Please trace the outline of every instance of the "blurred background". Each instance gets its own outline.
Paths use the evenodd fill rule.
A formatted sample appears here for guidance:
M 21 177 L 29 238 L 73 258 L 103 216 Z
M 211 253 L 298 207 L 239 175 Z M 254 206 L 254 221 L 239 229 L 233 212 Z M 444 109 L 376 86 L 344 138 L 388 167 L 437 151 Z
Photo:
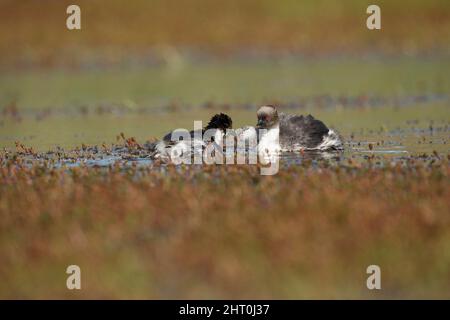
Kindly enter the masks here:
M 440 118 L 447 113 L 450 69 L 450 4 L 447 0 L 375 1 L 381 8 L 382 30 L 372 32 L 366 28 L 367 8 L 374 1 L 346 0 L 341 1 L 255 0 L 212 1 L 208 0 L 138 0 L 130 1 L 0 0 L 0 147 L 12 147 L 17 140 L 39 149 L 47 149 L 56 145 L 72 147 L 81 143 L 110 143 L 121 130 L 140 139 L 158 137 L 174 126 L 191 128 L 193 119 L 207 120 L 217 110 L 228 112 L 235 120 L 235 125 L 255 124 L 254 111 L 259 104 L 270 102 L 300 113 L 310 112 L 337 127 L 345 134 L 373 124 L 374 113 L 355 111 L 376 106 L 397 106 L 422 104 L 439 105 L 432 111 Z M 80 5 L 82 30 L 69 31 L 66 27 L 66 7 L 73 3 Z M 393 126 L 399 123 L 389 123 L 396 115 L 381 113 L 379 117 L 387 120 L 374 126 Z M 420 114 L 430 114 L 428 108 Z
M 450 0 L 312 0 L 120 0 L 0 0 L 0 211 L 0 297 L 13 298 L 434 298 L 450 297 L 449 151 L 450 141 Z M 337 165 L 332 162 L 316 163 L 303 159 L 272 177 L 261 177 L 254 166 L 204 166 L 196 172 L 145 163 L 137 172 L 127 156 L 113 168 L 85 167 L 91 156 L 108 159 L 108 149 L 121 132 L 141 143 L 178 127 L 192 129 L 194 120 L 207 121 L 214 113 L 225 112 L 233 118 L 233 126 L 256 125 L 256 110 L 262 103 L 274 103 L 284 112 L 313 115 L 341 133 L 347 146 Z M 382 266 L 383 291 L 376 293 L 366 290 L 366 266 L 376 263 Z M 77 293 L 65 289 L 66 268 L 70 263 L 82 266 L 83 290 Z M 47 152 L 61 146 L 81 165 L 70 170 L 46 170 L 46 165 L 59 164 L 64 152 Z M 66 8 L 72 3 L 81 7 L 81 30 L 66 29 Z M 366 29 L 367 8 L 371 3 L 381 6 L 381 30 Z M 28 167 L 19 154 L 42 162 L 47 154 L 56 161 Z M 99 146 L 99 153 L 92 153 L 82 145 Z M 67 150 L 82 146 L 86 153 Z
M 382 11 L 382 32 L 369 32 L 366 27 L 366 9 L 373 1 L 348 0 L 338 1 L 324 0 L 314 1 L 282 0 L 233 0 L 225 1 L 195 0 L 136 0 L 128 2 L 113 0 L 44 1 L 28 0 L 1 0 L 1 64 L 3 68 L 56 67 L 78 68 L 98 67 L 120 63 L 166 63 L 176 55 L 192 55 L 192 59 L 204 59 L 204 55 L 225 59 L 236 56 L 247 57 L 270 55 L 334 56 L 343 54 L 360 55 L 372 55 L 378 53 L 393 55 L 432 55 L 449 52 L 450 24 L 449 2 L 444 0 L 376 1 Z M 82 9 L 82 32 L 70 32 L 65 28 L 66 8 L 74 2 Z

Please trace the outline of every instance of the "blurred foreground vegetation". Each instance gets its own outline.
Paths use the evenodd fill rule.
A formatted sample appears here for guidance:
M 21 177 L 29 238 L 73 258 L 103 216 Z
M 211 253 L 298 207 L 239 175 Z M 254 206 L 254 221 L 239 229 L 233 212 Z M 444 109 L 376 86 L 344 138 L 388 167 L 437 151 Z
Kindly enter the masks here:
M 20 159 L 2 154 L 2 161 L 7 161 L 0 171 L 0 276 L 2 280 L 0 294 L 2 298 L 311 298 L 450 298 L 450 205 L 449 164 L 446 158 L 430 160 L 413 159 L 382 169 L 374 167 L 371 160 L 357 163 L 351 161 L 338 167 L 322 164 L 314 169 L 309 163 L 281 170 L 276 176 L 261 177 L 256 166 L 207 166 L 199 170 L 191 166 L 179 170 L 169 166 L 162 172 L 154 168 L 109 168 L 46 169 L 41 166 L 28 167 L 21 165 Z M 65 268 L 71 264 L 80 265 L 82 272 L 82 290 L 74 292 L 65 288 Z M 380 265 L 382 272 L 382 290 L 375 292 L 366 289 L 366 267 L 373 264 Z

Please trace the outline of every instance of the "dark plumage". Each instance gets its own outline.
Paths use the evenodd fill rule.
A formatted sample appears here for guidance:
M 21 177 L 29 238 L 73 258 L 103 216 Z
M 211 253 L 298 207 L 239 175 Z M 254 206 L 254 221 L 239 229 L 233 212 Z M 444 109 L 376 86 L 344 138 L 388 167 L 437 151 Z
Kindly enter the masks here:
M 213 116 L 210 120 L 207 126 L 206 126 L 204 130 L 213 129 L 220 129 L 224 131 L 227 129 L 231 129 L 232 127 L 232 119 L 227 115 L 223 113 L 221 113 Z
M 200 139 L 197 139 L 196 135 L 194 130 L 190 131 L 191 141 L 190 143 L 184 143 L 182 137 L 183 136 L 176 137 L 180 140 L 172 141 L 173 135 L 177 130 L 174 130 L 165 135 L 161 141 L 155 144 L 153 153 L 153 157 L 165 157 L 169 156 L 171 148 L 175 146 L 181 146 L 185 149 L 189 149 L 195 145 L 200 145 L 204 147 L 207 143 L 212 142 L 216 142 L 215 137 L 222 140 L 226 130 L 232 128 L 232 119 L 226 114 L 221 113 L 215 115 L 211 118 L 209 122 L 201 131 Z M 209 141 L 203 141 L 204 135 L 207 130 L 215 130 L 213 135 Z
M 300 115 L 287 115 L 283 113 L 279 113 L 280 123 L 280 145 L 301 145 L 307 148 L 314 148 L 320 144 L 329 131 L 325 124 L 321 121 L 316 119 L 310 115 L 306 116 Z
M 222 113 L 214 115 L 209 122 L 202 130 L 202 137 L 206 130 L 215 129 L 219 129 L 223 131 L 225 133 L 226 129 L 231 129 L 232 127 L 232 118 L 227 115 L 223 113 Z M 163 141 L 167 143 L 172 143 L 171 139 L 173 131 L 171 131 L 163 137 Z M 194 136 L 195 131 L 191 129 L 190 134 L 193 140 Z
M 338 134 L 331 130 L 321 121 L 316 119 L 310 115 L 306 116 L 300 115 L 289 115 L 282 113 L 278 114 L 276 106 L 266 105 L 261 107 L 257 112 L 258 121 L 257 125 L 257 129 L 278 130 L 279 144 L 282 150 L 289 151 L 301 149 L 332 150 L 343 150 L 343 145 L 341 139 Z

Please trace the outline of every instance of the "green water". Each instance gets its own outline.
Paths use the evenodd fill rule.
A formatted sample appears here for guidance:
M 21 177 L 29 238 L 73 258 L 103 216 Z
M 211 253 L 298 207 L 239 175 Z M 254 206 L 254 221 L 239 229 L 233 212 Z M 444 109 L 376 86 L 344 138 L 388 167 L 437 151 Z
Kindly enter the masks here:
M 143 142 L 151 138 L 159 138 L 171 128 L 193 128 L 193 120 L 203 120 L 204 124 L 214 111 L 197 110 L 189 113 L 179 112 L 174 114 L 152 115 L 131 115 L 117 116 L 113 115 L 63 116 L 53 116 L 41 121 L 26 118 L 20 122 L 8 121 L 0 129 L 0 147 L 13 148 L 16 140 L 39 151 L 45 151 L 60 146 L 68 149 L 76 147 L 82 144 L 97 145 L 104 143 L 108 145 L 116 141 L 116 137 L 121 131 L 128 137 L 136 137 L 138 141 Z M 368 143 L 375 144 L 382 141 L 396 145 L 405 146 L 402 150 L 406 150 L 413 154 L 436 151 L 444 154 L 450 151 L 449 132 L 450 120 L 449 107 L 442 105 L 421 105 L 417 106 L 401 108 L 383 107 L 375 109 L 349 110 L 320 110 L 312 114 L 340 132 L 347 141 L 352 140 L 363 143 L 363 147 L 367 148 Z M 251 111 L 230 111 L 226 112 L 234 119 L 235 127 L 255 124 L 255 113 Z M 433 123 L 434 131 L 429 130 L 429 125 Z
M 252 62 L 188 63 L 155 67 L 145 66 L 120 67 L 104 70 L 73 71 L 69 70 L 46 71 L 12 72 L 0 74 L 0 105 L 4 105 L 14 99 L 20 108 L 35 109 L 50 107 L 60 109 L 83 105 L 92 106 L 103 103 L 125 103 L 129 108 L 142 107 L 150 108 L 175 101 L 185 104 L 198 104 L 210 101 L 221 103 L 261 103 L 267 100 L 274 100 L 290 102 L 302 97 L 321 94 L 351 96 L 363 94 L 372 94 L 386 96 L 398 96 L 422 93 L 450 93 L 450 59 L 436 58 L 432 59 L 406 58 L 401 59 L 373 58 L 329 58 L 315 59 L 285 58 L 276 60 L 264 60 Z
M 413 58 L 393 59 L 372 58 L 284 59 L 266 61 L 191 63 L 185 62 L 175 65 L 160 66 L 122 67 L 105 70 L 40 70 L 2 73 L 0 77 L 0 105 L 5 107 L 14 102 L 19 114 L 18 119 L 6 113 L 0 114 L 0 147 L 13 148 L 15 141 L 19 141 L 38 150 L 43 151 L 58 146 L 70 148 L 84 144 L 113 143 L 120 131 L 143 142 L 152 137 L 159 137 L 172 128 L 192 128 L 194 119 L 206 122 L 215 112 L 224 111 L 233 118 L 235 127 L 255 124 L 255 112 L 258 105 L 267 102 L 279 103 L 282 112 L 284 105 L 322 95 L 333 97 L 356 97 L 362 95 L 385 97 L 387 102 L 382 106 L 344 107 L 338 105 L 321 109 L 313 104 L 284 111 L 296 113 L 310 113 L 339 131 L 346 139 L 372 142 L 393 140 L 404 145 L 411 152 L 433 151 L 448 152 L 450 106 L 448 96 L 450 92 L 450 59 Z M 390 102 L 397 97 L 402 98 L 415 95 L 444 96 L 444 100 L 405 103 L 400 107 Z M 118 113 L 97 113 L 98 106 L 120 105 L 123 110 Z M 226 110 L 216 107 L 212 110 L 198 107 L 208 101 L 218 104 L 228 103 Z M 177 105 L 171 112 L 152 112 L 168 105 Z M 40 120 L 39 113 L 46 109 L 52 110 L 52 114 Z M 432 132 L 425 131 L 431 124 L 440 130 Z M 234 107 L 245 103 L 253 105 L 248 109 Z M 185 106 L 191 106 L 193 110 L 185 111 Z M 427 143 L 420 142 L 424 135 Z

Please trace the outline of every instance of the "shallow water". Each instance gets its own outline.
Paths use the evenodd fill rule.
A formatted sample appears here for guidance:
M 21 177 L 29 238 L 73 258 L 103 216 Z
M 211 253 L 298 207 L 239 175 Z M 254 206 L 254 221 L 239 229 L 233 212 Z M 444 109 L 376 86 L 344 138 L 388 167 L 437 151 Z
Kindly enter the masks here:
M 159 132 L 166 132 L 178 122 L 171 119 L 183 119 L 178 124 L 186 124 L 185 129 L 192 129 L 191 119 L 206 119 L 219 110 L 195 110 L 190 112 L 167 113 L 153 116 L 145 115 L 126 114 L 119 117 L 112 115 L 96 115 L 72 117 L 64 116 L 52 116 L 42 120 L 27 118 L 20 121 L 9 121 L 0 132 L 0 141 L 5 150 L 11 154 L 18 151 L 28 165 L 45 162 L 49 167 L 107 167 L 115 165 L 123 167 L 146 167 L 163 166 L 167 164 L 152 160 L 146 141 L 152 133 L 157 137 Z M 338 153 L 308 152 L 283 153 L 280 157 L 280 167 L 325 161 L 332 165 L 345 165 L 350 161 L 363 163 L 370 160 L 373 165 L 382 166 L 417 158 L 426 159 L 447 157 L 450 152 L 450 116 L 448 105 L 442 104 L 421 104 L 398 108 L 394 108 L 389 106 L 363 109 L 349 108 L 341 110 L 333 108 L 315 110 L 293 109 L 287 111 L 294 113 L 312 113 L 339 132 L 345 141 L 345 151 Z M 234 118 L 235 127 L 250 124 L 254 121 L 254 112 L 245 110 L 230 110 L 226 112 Z M 139 146 L 124 147 L 130 131 L 133 135 Z M 12 148 L 13 141 L 20 141 L 20 144 Z M 127 132 L 121 137 L 120 131 Z
M 407 58 L 397 59 L 381 58 L 351 58 L 307 59 L 294 57 L 284 59 L 250 62 L 202 63 L 184 66 L 178 70 L 167 70 L 162 67 L 150 67 L 125 69 L 69 71 L 65 70 L 19 72 L 0 74 L 0 102 L 4 109 L 0 116 L 0 148 L 13 152 L 22 149 L 15 144 L 30 148 L 38 156 L 27 156 L 28 160 L 41 161 L 47 157 L 54 165 L 106 167 L 118 162 L 124 165 L 150 166 L 154 164 L 144 150 L 138 154 L 113 153 L 114 145 L 124 143 L 116 139 L 123 133 L 126 138 L 134 137 L 139 144 L 158 138 L 174 128 L 193 129 L 193 120 L 202 120 L 204 125 L 216 112 L 225 112 L 233 118 L 233 128 L 256 124 L 255 112 L 259 104 L 268 102 L 278 104 L 280 111 L 298 114 L 311 114 L 341 134 L 347 144 L 345 152 L 338 155 L 307 153 L 282 154 L 281 160 L 288 165 L 309 161 L 345 162 L 349 159 L 364 161 L 371 157 L 378 157 L 382 162 L 426 155 L 445 157 L 449 154 L 450 120 L 450 64 L 444 59 Z M 97 152 L 88 154 L 72 152 L 85 146 L 98 146 Z M 54 151 L 52 155 L 44 156 L 48 150 Z
M 448 157 L 450 151 L 449 147 L 450 127 L 448 122 L 442 121 L 436 125 L 427 129 L 420 128 L 419 124 L 415 121 L 413 127 L 398 128 L 391 130 L 362 130 L 359 134 L 354 132 L 343 134 L 345 145 L 345 150 L 341 152 L 321 152 L 317 151 L 287 152 L 281 153 L 279 159 L 281 168 L 298 165 L 307 164 L 314 166 L 320 163 L 329 165 L 366 164 L 381 167 L 397 164 L 407 164 L 412 160 L 418 159 L 429 161 Z M 104 145 L 87 146 L 65 149 L 56 146 L 53 151 L 39 152 L 31 151 L 24 146 L 18 146 L 16 151 L 4 151 L 5 159 L 11 158 L 14 154 L 19 156 L 24 164 L 28 166 L 39 164 L 49 168 L 66 168 L 83 167 L 108 168 L 113 166 L 124 168 L 163 168 L 171 162 L 156 160 L 152 157 L 151 143 L 146 143 L 135 145 L 124 141 L 109 146 Z

